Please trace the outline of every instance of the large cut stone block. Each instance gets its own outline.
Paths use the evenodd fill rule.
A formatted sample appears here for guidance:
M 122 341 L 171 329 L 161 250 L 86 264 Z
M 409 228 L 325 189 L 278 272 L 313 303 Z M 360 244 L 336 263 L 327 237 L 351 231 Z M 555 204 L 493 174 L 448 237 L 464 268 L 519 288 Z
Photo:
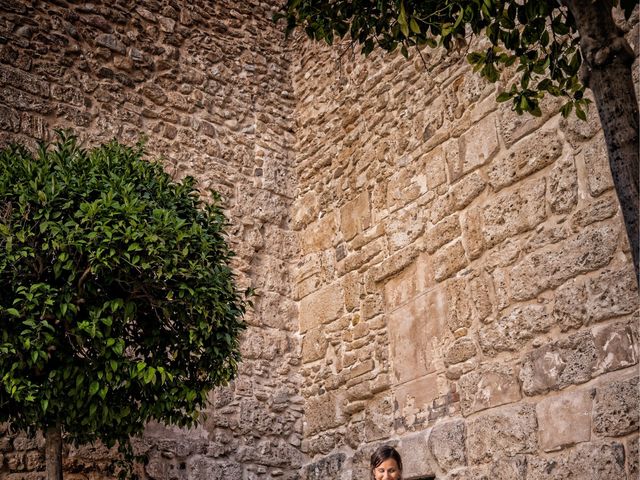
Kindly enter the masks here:
M 439 465 L 444 471 L 448 471 L 458 467 L 465 466 L 467 462 L 466 447 L 466 430 L 464 421 L 459 420 L 438 424 L 433 427 L 429 436 L 429 448 Z
M 303 422 L 303 432 L 305 437 L 311 436 L 323 431 L 337 427 L 345 421 L 345 417 L 342 409 L 344 397 L 343 395 L 334 391 L 330 391 L 321 395 L 311 397 L 306 400 L 304 421 Z
M 495 412 L 489 413 L 468 422 L 467 427 L 467 441 L 469 461 L 473 463 L 485 463 L 499 457 L 530 453 L 534 453 L 537 449 L 537 426 L 535 412 L 535 406 L 526 404 L 508 408 L 502 408 Z
M 562 152 L 562 143 L 554 130 L 541 130 L 514 145 L 506 155 L 500 155 L 492 162 L 487 171 L 490 184 L 495 190 L 499 190 L 516 182 L 545 167 L 553 162 Z
M 483 231 L 485 244 L 489 249 L 509 237 L 530 230 L 543 221 L 546 215 L 545 206 L 545 179 L 541 178 L 523 183 L 518 189 L 499 194 L 486 205 L 483 211 Z
M 573 384 L 581 384 L 590 380 L 596 364 L 597 354 L 593 339 L 589 331 L 583 331 L 569 337 L 543 346 L 531 352 L 524 357 L 520 374 L 523 392 L 527 395 L 533 395 L 545 393 L 551 390 L 557 390 Z
M 496 321 L 483 327 L 478 335 L 480 345 L 484 353 L 493 356 L 498 352 L 507 351 L 517 351 L 538 335 L 549 331 L 553 324 L 553 317 L 547 313 L 545 306 L 541 305 L 526 305 L 521 307 L 516 307 L 507 314 Z
M 459 140 L 459 155 L 447 159 L 450 182 L 454 182 L 463 175 L 480 166 L 488 162 L 497 152 L 499 148 L 496 126 L 496 118 L 495 114 L 491 114 L 475 125 L 461 136 Z
M 618 224 L 609 224 L 599 225 L 595 224 L 587 227 L 577 236 L 543 248 L 527 256 L 513 267 L 511 274 L 512 297 L 516 300 L 526 300 L 534 297 L 544 290 L 558 286 L 568 279 L 582 273 L 597 269 L 609 263 L 617 247 L 620 230 Z
M 331 248 L 335 240 L 337 229 L 335 213 L 332 212 L 325 215 L 321 218 L 308 225 L 305 230 L 301 233 L 301 245 L 304 254 L 313 253 Z
M 441 289 L 435 289 L 417 297 L 389 314 L 389 334 L 391 358 L 396 380 L 401 383 L 420 377 L 435 371 L 436 367 L 442 363 L 442 347 L 446 323 L 446 299 Z
M 517 373 L 511 365 L 495 363 L 497 364 L 486 364 L 476 371 L 470 372 L 462 376 L 458 382 L 458 388 L 460 395 L 460 404 L 463 415 L 467 416 L 472 413 L 505 404 L 519 401 L 521 397 Z
M 637 319 L 629 322 L 620 322 L 610 325 L 595 327 L 593 330 L 593 334 L 597 357 L 597 361 L 595 370 L 598 374 L 621 369 L 637 364 L 638 360 L 637 343 Z
M 622 436 L 637 431 L 640 425 L 640 407 L 639 376 L 628 380 L 622 380 L 601 386 L 596 388 L 596 394 L 593 412 L 593 427 L 595 432 L 604 436 Z
M 433 475 L 435 472 L 435 462 L 430 453 L 427 443 L 427 434 L 423 433 L 412 435 L 402 437 L 397 451 L 402 452 L 403 474 L 404 478 L 420 478 L 426 475 Z
M 320 290 L 309 295 L 301 300 L 299 310 L 299 317 L 300 331 L 303 333 L 316 326 L 328 323 L 338 318 L 343 310 L 343 297 L 339 284 L 335 283 L 325 287 Z
M 354 199 L 346 203 L 340 210 L 340 230 L 345 241 L 351 240 L 356 234 L 361 233 L 371 226 L 371 212 L 368 191 L 365 190 Z
M 538 422 L 540 447 L 545 451 L 551 451 L 582 442 L 590 441 L 591 427 L 592 394 L 590 390 L 580 390 L 544 399 L 537 404 L 536 409 Z

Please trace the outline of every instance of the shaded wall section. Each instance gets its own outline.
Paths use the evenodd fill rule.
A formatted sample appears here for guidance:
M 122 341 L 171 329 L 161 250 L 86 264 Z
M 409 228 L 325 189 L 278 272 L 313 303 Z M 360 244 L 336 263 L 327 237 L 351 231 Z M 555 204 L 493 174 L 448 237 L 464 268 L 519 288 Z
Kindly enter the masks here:
M 147 136 L 149 157 L 162 156 L 167 170 L 176 177 L 195 176 L 201 189 L 215 188 L 226 197 L 240 284 L 257 288 L 254 313 L 248 316 L 250 327 L 242 344 L 243 358 L 238 379 L 228 388 L 216 390 L 202 427 L 188 432 L 150 425 L 144 438 L 135 444 L 150 462 L 138 472 L 148 479 L 293 478 L 303 461 L 300 451 L 302 406 L 297 375 L 299 359 L 295 303 L 290 300 L 290 264 L 297 255 L 297 244 L 288 224 L 289 209 L 296 187 L 291 168 L 293 98 L 283 34 L 271 23 L 272 7 L 268 2 L 201 1 L 81 2 L 0 1 L 0 143 L 19 141 L 32 146 L 37 138 L 51 139 L 53 128 L 70 127 L 89 145 L 115 138 L 134 143 L 141 133 Z M 13 480 L 45 478 L 42 438 L 31 440 L 5 426 L 1 427 L 0 477 Z M 112 478 L 113 463 L 103 448 L 70 449 L 64 463 L 68 479 Z
M 638 294 L 621 215 L 608 167 L 606 150 L 594 107 L 587 122 L 556 116 L 559 104 L 547 99 L 542 117 L 519 116 L 494 100 L 499 86 L 488 84 L 472 73 L 461 52 L 425 51 L 426 67 L 418 56 L 408 63 L 401 55 L 363 57 L 345 44 L 332 49 L 305 43 L 293 65 L 299 194 L 293 209 L 293 226 L 301 235 L 302 259 L 294 276 L 294 297 L 299 301 L 304 405 L 303 449 L 311 459 L 301 472 L 304 480 L 368 478 L 368 458 L 380 442 L 397 444 L 406 464 L 403 478 L 473 479 L 636 478 L 638 469 Z M 632 42 L 637 36 L 637 26 L 626 25 Z

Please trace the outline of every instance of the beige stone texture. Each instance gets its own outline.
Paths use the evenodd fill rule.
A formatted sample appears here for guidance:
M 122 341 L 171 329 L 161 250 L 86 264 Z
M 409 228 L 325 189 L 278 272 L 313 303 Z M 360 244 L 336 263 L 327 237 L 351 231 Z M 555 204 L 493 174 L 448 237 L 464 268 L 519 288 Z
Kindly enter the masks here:
M 591 435 L 591 413 L 593 401 L 591 391 L 584 389 L 546 398 L 537 403 L 536 408 L 540 448 L 547 452 L 552 451 L 583 442 L 589 442 Z
M 556 132 L 550 129 L 538 130 L 530 136 L 515 144 L 507 153 L 496 158 L 491 164 L 487 170 L 490 184 L 495 190 L 499 190 L 527 177 L 553 163 L 562 154 L 562 142 L 557 136 Z
M 527 395 L 543 394 L 551 390 L 558 390 L 573 384 L 581 384 L 590 380 L 595 369 L 597 360 L 597 352 L 592 335 L 587 330 L 578 333 L 537 348 L 524 356 L 520 372 L 520 377 L 523 392 Z
M 512 269 L 511 277 L 512 297 L 517 300 L 525 300 L 533 297 L 544 290 L 558 286 L 564 281 L 578 274 L 587 272 L 607 265 L 611 259 L 617 246 L 620 231 L 611 224 L 598 225 L 594 224 L 584 228 L 577 236 L 544 248 L 525 257 Z M 591 248 L 598 244 L 598 249 Z
M 391 361 L 396 382 L 401 383 L 421 377 L 436 370 L 442 361 L 442 349 L 441 344 L 445 337 L 446 319 L 446 306 L 444 294 L 440 289 L 427 291 L 410 302 L 388 314 Z
M 311 328 L 328 323 L 338 318 L 343 311 L 342 294 L 338 282 L 321 289 L 306 297 L 300 302 L 299 313 L 300 331 L 304 333 Z
M 478 411 L 510 403 L 518 402 L 521 398 L 520 387 L 517 375 L 517 370 L 506 364 L 485 364 L 476 370 L 463 375 L 458 382 L 458 389 L 460 393 L 460 401 L 462 414 L 467 416 Z
M 537 425 L 534 405 L 527 404 L 502 408 L 494 412 L 488 413 L 467 422 L 467 449 L 469 461 L 475 463 L 485 463 L 500 457 L 521 454 L 533 453 L 538 449 L 537 434 Z
M 639 379 L 637 376 L 630 379 L 613 382 L 601 387 L 596 387 L 596 392 L 593 411 L 593 429 L 596 434 L 608 437 L 619 437 L 637 431 L 640 421 L 640 400 Z
M 371 224 L 371 213 L 369 201 L 369 196 L 367 190 L 349 202 L 344 205 L 340 210 L 340 230 L 344 240 L 349 241 L 357 234 L 362 232 L 369 228 Z
M 396 418 L 400 418 L 405 426 L 410 427 L 420 421 L 420 417 L 425 414 L 439 396 L 439 388 L 437 374 L 433 373 L 399 385 L 394 390 L 394 405 L 397 407 Z
M 441 469 L 446 472 L 454 469 L 458 467 L 466 466 L 467 462 L 466 445 L 466 430 L 464 421 L 456 421 L 440 423 L 433 427 L 430 433 L 428 443 L 431 452 Z
M 630 321 L 624 321 L 604 326 L 596 327 L 592 330 L 597 358 L 595 368 L 595 373 L 601 373 L 613 371 L 637 365 L 638 361 L 638 345 L 637 341 L 638 331 L 638 325 L 637 318 L 634 318 Z

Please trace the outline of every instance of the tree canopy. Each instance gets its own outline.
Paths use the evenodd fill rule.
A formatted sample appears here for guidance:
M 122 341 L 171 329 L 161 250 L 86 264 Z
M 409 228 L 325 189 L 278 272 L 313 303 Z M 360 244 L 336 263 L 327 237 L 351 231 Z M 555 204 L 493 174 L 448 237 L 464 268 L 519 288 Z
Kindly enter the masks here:
M 238 334 L 246 327 L 242 319 L 247 301 L 237 290 L 229 263 L 233 255 L 225 239 L 226 220 L 215 192 L 210 203 L 203 203 L 192 178 L 174 182 L 159 164 L 143 160 L 143 146 L 127 147 L 114 141 L 89 151 L 79 147 L 75 136 L 61 133 L 53 148 L 41 145 L 35 156 L 23 147 L 13 145 L 0 153 L 0 386 L 0 419 L 26 431 L 61 429 L 67 441 L 80 444 L 100 439 L 109 446 L 117 442 L 126 447 L 130 436 L 140 433 L 149 419 L 185 427 L 194 423 L 211 387 L 228 382 L 235 375 L 239 359 Z

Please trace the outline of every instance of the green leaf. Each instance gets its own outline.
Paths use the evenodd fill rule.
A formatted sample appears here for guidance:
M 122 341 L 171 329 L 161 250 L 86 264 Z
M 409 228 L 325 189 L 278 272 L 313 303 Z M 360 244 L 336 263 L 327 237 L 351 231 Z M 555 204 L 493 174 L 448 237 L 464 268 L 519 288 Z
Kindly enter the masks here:
M 97 381 L 93 381 L 90 385 L 89 390 L 89 395 L 92 396 L 96 394 L 100 387 L 99 383 Z
M 502 92 L 497 96 L 496 101 L 499 102 L 504 102 L 511 99 L 513 95 L 511 93 L 507 92 Z

